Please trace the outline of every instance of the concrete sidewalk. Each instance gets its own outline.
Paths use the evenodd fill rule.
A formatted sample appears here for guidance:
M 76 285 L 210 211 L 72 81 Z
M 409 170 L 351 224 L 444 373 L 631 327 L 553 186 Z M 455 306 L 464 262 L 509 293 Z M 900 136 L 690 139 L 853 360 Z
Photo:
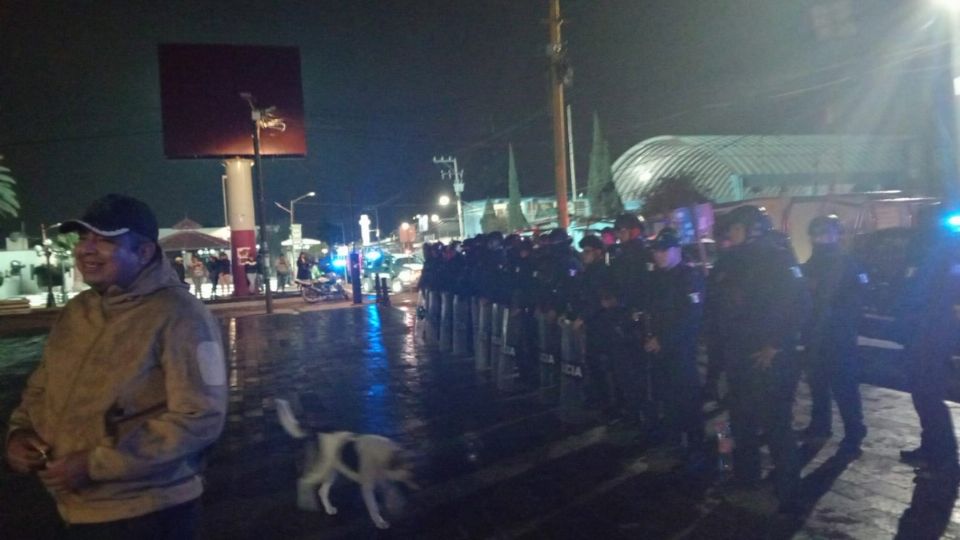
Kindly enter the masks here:
M 498 392 L 486 373 L 476 373 L 472 361 L 444 356 L 416 339 L 414 310 L 401 302 L 399 310 L 374 307 L 223 319 L 230 372 L 230 411 L 224 436 L 211 452 L 202 536 L 213 539 L 368 538 L 792 538 L 960 538 L 960 513 L 955 514 L 956 486 L 939 480 L 914 484 L 913 469 L 896 461 L 898 450 L 918 444 L 918 425 L 908 394 L 864 385 L 864 409 L 869 431 L 862 458 L 849 462 L 833 459 L 836 439 L 818 450 L 803 472 L 808 513 L 793 521 L 765 511 L 765 498 L 727 501 L 711 480 L 685 475 L 665 452 L 648 446 L 626 427 L 562 422 L 551 394 L 537 391 Z M 299 398 L 306 421 L 354 431 L 379 433 L 395 439 L 414 454 L 420 491 L 409 493 L 405 509 L 387 517 L 394 525 L 388 531 L 377 531 L 367 517 L 357 487 L 344 481 L 334 488 L 332 497 L 341 510 L 336 516 L 297 510 L 295 488 L 302 445 L 288 437 L 277 424 L 273 403 L 274 397 Z M 34 480 L 0 473 L 0 538 L 49 538 L 56 520 L 51 503 Z M 808 400 L 802 384 L 796 407 L 798 425 L 805 423 Z M 0 395 L 0 417 L 6 417 L 16 397 Z

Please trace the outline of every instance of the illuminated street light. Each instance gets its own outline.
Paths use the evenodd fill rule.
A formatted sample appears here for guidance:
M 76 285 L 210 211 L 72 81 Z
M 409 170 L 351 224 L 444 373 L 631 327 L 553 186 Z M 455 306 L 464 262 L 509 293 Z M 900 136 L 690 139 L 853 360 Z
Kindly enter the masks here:
M 291 247 L 295 252 L 302 249 L 299 243 L 300 237 L 302 237 L 302 232 L 294 236 L 295 215 L 295 206 L 296 202 L 309 197 L 313 197 L 317 194 L 312 191 L 293 199 L 289 203 L 289 207 L 285 207 L 276 201 L 275 205 L 285 211 L 290 215 L 290 233 Z M 297 236 L 296 243 L 294 237 Z
M 290 224 L 292 229 L 295 222 L 295 203 L 303 199 L 310 197 L 314 197 L 316 193 L 312 191 L 301 196 L 291 200 L 289 203 L 289 207 L 285 207 L 279 203 L 275 201 L 275 205 L 286 212 L 290 215 Z
M 449 205 L 451 201 L 449 196 L 447 195 L 441 195 L 438 200 L 438 204 L 441 206 L 445 206 Z
M 435 223 L 435 224 L 440 222 L 440 218 L 438 214 L 432 214 L 430 218 L 431 222 Z
M 458 238 L 462 240 L 464 236 L 464 224 L 462 206 L 462 195 L 465 185 L 463 181 L 464 170 L 459 169 L 456 158 L 449 156 L 447 157 L 433 157 L 433 163 L 441 165 L 445 168 L 441 173 L 441 177 L 446 179 L 448 178 L 453 180 L 453 186 L 457 204 L 457 215 L 459 235 Z M 440 198 L 440 204 L 444 206 L 450 203 L 450 197 L 445 195 Z

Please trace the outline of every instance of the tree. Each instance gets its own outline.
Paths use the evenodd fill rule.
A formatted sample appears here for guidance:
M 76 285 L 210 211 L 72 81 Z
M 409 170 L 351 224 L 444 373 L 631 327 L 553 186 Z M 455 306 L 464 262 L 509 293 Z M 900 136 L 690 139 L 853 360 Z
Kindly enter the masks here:
M 495 231 L 502 231 L 506 228 L 506 224 L 502 218 L 497 216 L 495 212 L 492 200 L 488 198 L 486 201 L 483 214 L 480 221 L 481 229 L 483 233 L 487 233 Z
M 512 144 L 509 145 L 508 172 L 508 184 L 509 192 L 508 215 L 508 230 L 513 231 L 529 227 L 529 224 L 522 212 L 521 205 L 521 197 Z
M 593 118 L 593 143 L 590 156 L 587 190 L 587 194 L 592 217 L 610 217 L 622 212 L 624 207 L 613 182 L 609 148 L 608 142 L 603 138 L 598 115 L 595 111 Z
M 17 183 L 12 176 L 9 168 L 0 165 L 0 218 L 14 218 L 18 216 L 20 207 L 14 187 Z M 0 156 L 1 162 L 4 156 Z
M 695 186 L 694 177 L 687 175 L 677 175 L 658 179 L 646 198 L 643 207 L 643 215 L 649 218 L 659 215 L 664 215 L 679 208 L 692 206 L 710 201 L 709 197 L 700 192 Z

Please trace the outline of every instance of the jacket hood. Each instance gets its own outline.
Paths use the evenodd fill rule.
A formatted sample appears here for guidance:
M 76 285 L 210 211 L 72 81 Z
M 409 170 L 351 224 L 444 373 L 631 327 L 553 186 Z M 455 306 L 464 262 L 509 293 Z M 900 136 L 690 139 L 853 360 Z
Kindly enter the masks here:
M 124 289 L 116 285 L 110 286 L 102 296 L 103 305 L 105 309 L 133 302 L 162 289 L 171 288 L 187 288 L 188 286 L 181 281 L 166 256 L 162 255 L 144 267 L 130 286 Z

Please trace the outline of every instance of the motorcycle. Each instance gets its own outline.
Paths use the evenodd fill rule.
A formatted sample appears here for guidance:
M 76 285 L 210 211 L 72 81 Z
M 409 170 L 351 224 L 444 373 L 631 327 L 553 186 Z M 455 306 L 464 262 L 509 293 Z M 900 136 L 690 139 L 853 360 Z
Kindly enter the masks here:
M 341 279 L 331 274 L 327 274 L 313 280 L 308 280 L 296 279 L 295 281 L 300 288 L 302 298 L 308 303 L 313 303 L 323 300 L 349 300 L 350 296 L 344 288 Z

